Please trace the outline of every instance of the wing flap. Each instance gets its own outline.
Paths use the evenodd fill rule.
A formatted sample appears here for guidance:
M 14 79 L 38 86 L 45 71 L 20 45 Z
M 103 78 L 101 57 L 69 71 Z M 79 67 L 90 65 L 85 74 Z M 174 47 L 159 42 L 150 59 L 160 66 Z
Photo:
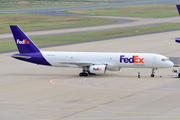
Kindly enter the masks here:
M 64 64 L 75 65 L 83 67 L 84 66 L 98 65 L 103 65 L 104 63 L 93 62 L 89 62 L 77 61 L 60 61 L 56 63 Z

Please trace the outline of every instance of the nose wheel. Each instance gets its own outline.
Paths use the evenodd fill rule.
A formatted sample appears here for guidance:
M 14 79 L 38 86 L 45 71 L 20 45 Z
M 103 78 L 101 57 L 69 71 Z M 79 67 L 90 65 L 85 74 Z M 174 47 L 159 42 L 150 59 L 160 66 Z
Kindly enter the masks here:
M 154 77 L 155 76 L 154 73 L 155 75 L 155 70 L 157 70 L 157 68 L 152 68 L 152 75 L 151 73 L 150 77 Z
M 156 75 L 152 74 L 149 76 L 153 77 Z

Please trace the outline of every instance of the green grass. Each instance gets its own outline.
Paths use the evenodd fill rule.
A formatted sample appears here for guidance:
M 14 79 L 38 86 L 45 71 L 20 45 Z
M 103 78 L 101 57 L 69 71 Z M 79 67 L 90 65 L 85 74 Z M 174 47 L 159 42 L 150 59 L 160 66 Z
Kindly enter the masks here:
M 92 12 L 95 16 L 97 14 L 105 16 L 117 16 L 134 17 L 136 16 L 141 17 L 146 17 L 153 18 L 162 17 L 177 16 L 179 15 L 176 6 L 173 4 L 157 4 L 153 5 L 145 5 L 127 6 L 120 7 L 102 8 L 92 9 L 80 10 L 76 10 L 64 11 L 66 12 L 80 14 L 85 14 L 92 15 Z
M 10 32 L 9 25 L 17 25 L 21 27 L 24 31 L 37 30 L 55 29 L 68 28 L 86 26 L 97 25 L 110 23 L 117 22 L 117 20 L 104 19 L 90 18 L 75 17 L 67 16 L 62 16 L 48 15 L 44 15 L 38 14 L 40 15 L 24 14 L 11 13 L 8 13 L 4 14 L 0 14 L 0 33 L 6 32 Z
M 98 5 L 105 4 L 115 3 L 119 3 L 130 2 L 125 0 L 121 1 L 117 0 L 117 1 L 98 0 L 53 0 L 55 1 L 51 0 L 38 0 L 34 1 L 28 0 L 30 1 L 26 0 L 0 0 L 0 11 L 3 10 L 11 10 L 26 9 L 49 8 L 63 7 L 80 6 Z M 140 0 L 131 0 L 132 3 L 133 2 L 142 1 Z
M 40 2 L 7 2 L 1 3 L 0 1 L 0 10 L 10 10 L 25 9 L 31 9 L 44 8 L 48 8 L 63 7 L 79 6 L 95 5 L 99 4 L 103 4 L 99 2 L 44 2 L 38 1 Z
M 159 25 L 143 27 L 136 28 L 122 29 L 118 30 L 104 31 L 96 32 L 80 33 L 76 34 L 58 35 L 54 36 L 42 37 L 31 38 L 37 46 L 44 46 L 60 44 L 69 43 L 73 43 L 77 42 L 93 40 L 100 39 L 110 38 L 124 36 L 132 35 L 136 35 L 145 33 L 149 33 L 162 31 L 178 29 L 180 28 L 180 24 L 174 24 L 172 23 L 170 24 L 171 23 L 164 25 Z M 15 46 L 14 40 L 3 40 L 5 41 L 0 41 L 0 51 L 4 51 L 17 49 L 16 44 Z

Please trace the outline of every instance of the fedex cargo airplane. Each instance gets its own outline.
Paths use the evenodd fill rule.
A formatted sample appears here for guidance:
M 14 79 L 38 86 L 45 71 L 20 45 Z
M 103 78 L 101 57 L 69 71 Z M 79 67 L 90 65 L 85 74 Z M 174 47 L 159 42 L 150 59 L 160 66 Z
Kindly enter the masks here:
M 151 77 L 155 77 L 154 72 L 157 68 L 164 68 L 173 67 L 174 64 L 166 57 L 162 55 L 157 54 L 145 53 L 109 53 L 103 52 L 105 53 L 99 52 L 63 52 L 43 51 L 39 50 L 37 46 L 29 39 L 17 25 L 10 25 L 11 30 L 14 37 L 15 42 L 19 51 L 19 53 L 17 54 L 13 54 L 12 57 L 17 59 L 20 60 L 33 63 L 40 65 L 44 65 L 56 67 L 77 67 L 82 68 L 82 72 L 78 74 L 80 75 L 78 76 L 85 76 L 99 74 L 105 74 L 107 70 L 114 71 L 120 71 L 120 69 L 124 67 L 131 68 L 152 68 L 152 72 Z

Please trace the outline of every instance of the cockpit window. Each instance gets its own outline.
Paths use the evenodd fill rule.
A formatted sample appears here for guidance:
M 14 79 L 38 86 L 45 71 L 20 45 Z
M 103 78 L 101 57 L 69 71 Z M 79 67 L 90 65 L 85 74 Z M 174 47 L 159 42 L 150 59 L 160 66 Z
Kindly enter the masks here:
M 169 61 L 169 59 L 162 59 L 162 61 Z
M 174 73 L 177 73 L 177 70 L 174 70 Z

